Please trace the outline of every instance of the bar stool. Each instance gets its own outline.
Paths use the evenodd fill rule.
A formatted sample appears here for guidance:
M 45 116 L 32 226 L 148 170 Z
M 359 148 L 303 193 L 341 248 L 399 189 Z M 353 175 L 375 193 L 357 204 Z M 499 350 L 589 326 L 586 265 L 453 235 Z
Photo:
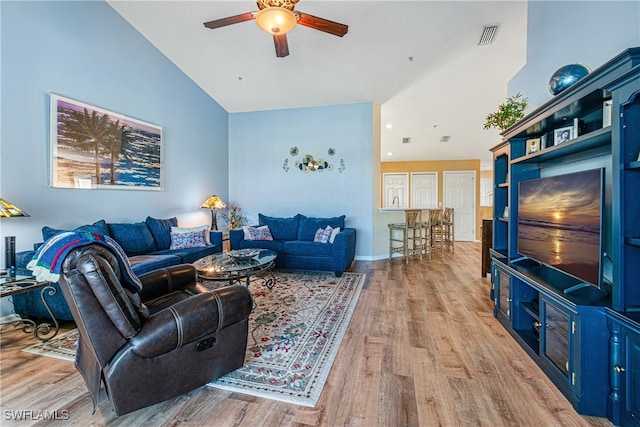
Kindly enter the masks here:
M 443 214 L 443 233 L 444 243 L 447 249 L 451 251 L 452 253 L 455 252 L 454 244 L 455 240 L 454 223 L 454 208 L 446 208 L 445 206 Z
M 409 256 L 418 254 L 421 261 L 425 246 L 425 238 L 423 235 L 423 223 L 421 220 L 421 209 L 410 209 L 405 211 L 405 223 L 392 223 L 388 224 L 389 232 L 389 259 L 391 259 L 393 253 L 402 253 L 405 258 L 405 262 L 409 264 Z M 401 237 L 397 239 L 394 235 L 394 231 L 400 233 Z M 394 247 L 394 243 L 400 243 Z
M 440 248 L 441 257 L 445 256 L 444 255 L 444 237 L 443 214 L 443 209 L 429 209 L 430 225 L 430 239 L 429 243 L 432 248 L 436 248 L 436 244 L 439 244 Z
M 426 211 L 426 221 L 421 222 L 421 231 L 423 239 L 423 252 L 427 254 L 429 260 L 431 260 L 432 246 L 431 242 L 432 238 L 431 231 L 431 219 L 429 214 Z

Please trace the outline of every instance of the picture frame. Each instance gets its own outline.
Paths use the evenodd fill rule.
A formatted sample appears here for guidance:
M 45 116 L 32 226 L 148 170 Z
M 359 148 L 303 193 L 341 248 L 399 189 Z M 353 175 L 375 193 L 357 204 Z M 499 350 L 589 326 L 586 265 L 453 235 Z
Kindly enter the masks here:
M 532 154 L 541 150 L 542 148 L 541 142 L 541 138 L 534 138 L 526 140 L 526 153 L 528 154 Z
M 150 123 L 51 92 L 50 97 L 50 186 L 55 188 L 143 190 L 162 191 L 164 182 L 163 137 L 162 127 Z
M 503 212 L 503 218 L 509 218 L 509 207 L 507 206 L 505 206 Z
M 574 125 L 560 128 L 554 130 L 554 146 L 570 140 L 575 137 L 574 129 Z
M 607 127 L 612 125 L 612 113 L 613 111 L 612 100 L 605 100 L 603 103 L 603 121 L 602 128 Z
M 637 160 L 636 161 L 640 162 L 640 150 L 637 157 Z

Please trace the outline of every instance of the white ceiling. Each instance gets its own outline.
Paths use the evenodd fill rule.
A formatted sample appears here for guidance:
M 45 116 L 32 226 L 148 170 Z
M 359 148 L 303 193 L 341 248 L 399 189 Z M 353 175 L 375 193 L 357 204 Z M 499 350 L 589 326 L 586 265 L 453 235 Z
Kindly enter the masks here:
M 507 97 L 507 82 L 524 64 L 526 57 L 526 1 L 324 1 L 301 0 L 295 10 L 349 25 L 349 33 L 341 38 L 298 25 L 288 35 L 290 56 L 276 59 L 272 38 L 251 21 L 211 30 L 201 25 L 206 21 L 257 10 L 255 2 L 248 0 L 224 1 L 140 1 L 109 0 L 109 4 L 196 83 L 229 112 L 238 112 L 368 102 L 382 104 L 382 126 L 381 161 L 421 160 L 482 159 L 484 168 L 490 164 L 489 148 L 500 141 L 498 130 L 483 130 L 484 119 Z M 485 46 L 478 45 L 484 25 L 499 25 L 493 44 Z M 412 138 L 409 144 L 402 144 L 403 136 Z M 439 142 L 444 135 L 450 136 L 449 142 Z M 394 128 L 385 129 L 387 122 Z

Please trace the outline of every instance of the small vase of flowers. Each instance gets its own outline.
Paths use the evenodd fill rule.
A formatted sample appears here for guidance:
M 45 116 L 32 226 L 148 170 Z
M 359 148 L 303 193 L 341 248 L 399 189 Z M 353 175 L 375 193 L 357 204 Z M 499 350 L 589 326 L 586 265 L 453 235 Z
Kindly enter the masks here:
M 228 229 L 232 229 L 241 228 L 246 224 L 247 220 L 246 216 L 242 213 L 242 209 L 237 206 L 229 205 L 226 211 L 227 212 L 223 212 L 219 215 L 228 223 Z

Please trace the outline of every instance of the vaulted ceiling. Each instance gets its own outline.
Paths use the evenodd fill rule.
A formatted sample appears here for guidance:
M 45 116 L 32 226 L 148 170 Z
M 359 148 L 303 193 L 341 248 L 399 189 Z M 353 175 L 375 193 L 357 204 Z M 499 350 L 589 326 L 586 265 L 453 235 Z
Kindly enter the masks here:
M 382 161 L 421 160 L 481 159 L 486 166 L 490 163 L 489 148 L 501 140 L 497 130 L 483 130 L 484 119 L 507 97 L 507 82 L 524 64 L 526 56 L 526 1 L 324 1 L 302 0 L 296 5 L 296 10 L 349 25 L 348 34 L 341 38 L 299 25 L 287 34 L 290 56 L 276 59 L 272 36 L 258 28 L 253 20 L 213 30 L 204 27 L 202 22 L 258 10 L 254 1 L 144 1 L 108 0 L 111 6 L 227 111 L 238 112 L 369 102 L 382 105 Z M 493 41 L 490 45 L 479 45 L 484 26 L 499 25 Z

